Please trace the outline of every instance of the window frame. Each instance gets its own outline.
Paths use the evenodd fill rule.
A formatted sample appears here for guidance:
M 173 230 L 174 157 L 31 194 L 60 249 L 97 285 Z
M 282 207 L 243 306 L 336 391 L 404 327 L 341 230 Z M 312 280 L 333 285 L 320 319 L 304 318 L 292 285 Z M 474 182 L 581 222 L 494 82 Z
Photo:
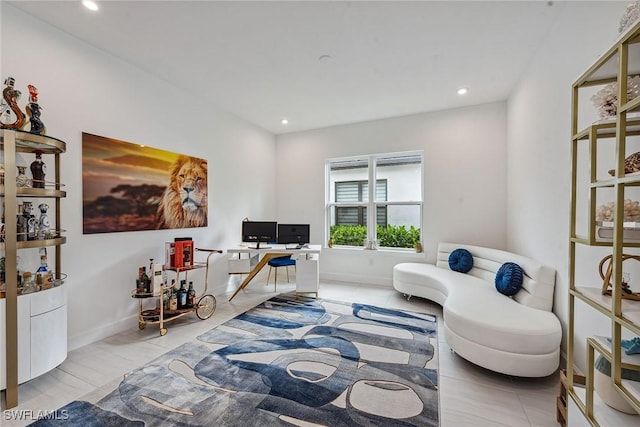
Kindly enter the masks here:
M 378 207 L 382 207 L 387 211 L 389 206 L 419 206 L 420 244 L 423 244 L 424 204 L 424 150 L 413 151 L 384 153 L 335 158 L 327 159 L 325 163 L 325 242 L 329 241 L 330 237 L 332 210 L 335 214 L 337 207 L 356 207 L 360 210 L 366 208 L 368 212 L 377 212 Z M 370 185 L 376 182 L 377 160 L 394 157 L 410 157 L 418 156 L 420 160 L 420 200 L 376 201 L 376 185 Z M 368 202 L 339 202 L 331 201 L 331 166 L 337 162 L 366 162 L 368 170 Z M 377 214 L 371 215 L 367 214 L 366 226 L 367 230 L 367 241 L 377 241 Z M 414 249 L 397 247 L 384 247 L 378 248 L 374 246 L 375 249 L 394 251 L 409 251 Z M 339 245 L 340 248 L 362 249 L 362 246 L 355 246 Z M 387 188 L 387 200 L 389 197 Z M 388 210 L 386 217 L 388 222 Z

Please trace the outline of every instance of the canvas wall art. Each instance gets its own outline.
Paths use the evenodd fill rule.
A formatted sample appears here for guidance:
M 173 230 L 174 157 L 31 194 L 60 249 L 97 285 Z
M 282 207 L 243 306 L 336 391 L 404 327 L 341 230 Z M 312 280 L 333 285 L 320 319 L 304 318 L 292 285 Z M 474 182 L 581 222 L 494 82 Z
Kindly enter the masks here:
M 208 199 L 208 172 L 207 160 L 159 149 L 87 133 L 82 133 L 83 233 L 87 234 L 162 229 L 201 227 L 207 226 Z

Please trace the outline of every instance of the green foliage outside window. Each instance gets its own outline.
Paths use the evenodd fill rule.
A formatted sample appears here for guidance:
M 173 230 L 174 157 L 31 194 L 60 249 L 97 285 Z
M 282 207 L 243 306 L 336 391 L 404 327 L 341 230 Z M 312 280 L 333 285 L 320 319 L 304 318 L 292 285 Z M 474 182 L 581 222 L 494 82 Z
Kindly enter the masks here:
M 330 235 L 334 245 L 357 246 L 364 246 L 364 240 L 367 236 L 367 230 L 366 226 L 358 225 L 333 225 L 330 229 Z
M 403 225 L 399 226 L 389 225 L 385 226 L 377 225 L 377 237 L 380 247 L 415 248 L 416 243 L 420 242 L 420 229 L 413 226 L 407 227 Z M 330 236 L 334 245 L 357 246 L 364 246 L 364 241 L 367 236 L 367 231 L 366 226 L 356 225 L 333 225 L 330 229 Z

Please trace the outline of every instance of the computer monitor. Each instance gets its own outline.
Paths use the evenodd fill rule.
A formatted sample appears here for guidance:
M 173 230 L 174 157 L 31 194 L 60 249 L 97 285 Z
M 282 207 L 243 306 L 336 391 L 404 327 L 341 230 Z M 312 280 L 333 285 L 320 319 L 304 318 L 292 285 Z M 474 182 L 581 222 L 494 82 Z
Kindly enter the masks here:
M 294 244 L 294 243 L 299 245 L 308 244 L 310 240 L 310 224 L 278 224 L 278 243 L 281 244 Z
M 260 243 L 276 242 L 277 238 L 277 222 L 273 221 L 242 221 L 242 242 L 256 243 L 255 249 L 260 249 Z M 261 248 L 265 249 L 268 248 L 264 246 Z

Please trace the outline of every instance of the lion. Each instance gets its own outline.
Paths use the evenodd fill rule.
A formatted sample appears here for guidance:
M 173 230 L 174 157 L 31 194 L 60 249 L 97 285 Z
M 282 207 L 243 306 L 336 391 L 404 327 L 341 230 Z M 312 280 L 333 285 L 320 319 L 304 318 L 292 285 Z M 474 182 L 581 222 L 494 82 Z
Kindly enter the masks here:
M 207 226 L 207 212 L 208 204 L 207 185 L 208 181 L 207 174 L 207 161 L 199 158 L 185 156 L 181 156 L 170 166 L 170 180 L 160 199 L 157 211 L 157 228 L 182 228 Z

